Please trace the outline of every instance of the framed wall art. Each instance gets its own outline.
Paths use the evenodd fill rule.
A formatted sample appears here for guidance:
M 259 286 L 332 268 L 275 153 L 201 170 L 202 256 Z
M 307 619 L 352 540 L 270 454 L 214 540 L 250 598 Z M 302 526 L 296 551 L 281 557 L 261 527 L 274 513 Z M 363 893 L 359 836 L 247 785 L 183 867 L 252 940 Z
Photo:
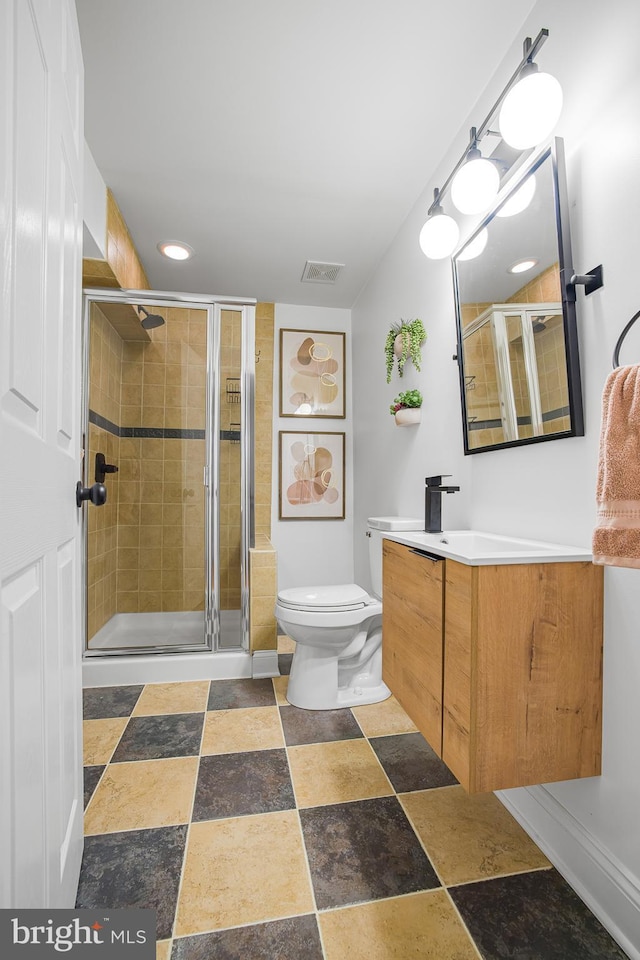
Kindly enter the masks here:
M 345 432 L 313 433 L 302 431 L 279 431 L 279 519 L 284 520 L 328 520 L 345 518 Z
M 345 332 L 315 332 L 306 330 L 280 329 L 280 417 L 298 417 L 345 418 Z

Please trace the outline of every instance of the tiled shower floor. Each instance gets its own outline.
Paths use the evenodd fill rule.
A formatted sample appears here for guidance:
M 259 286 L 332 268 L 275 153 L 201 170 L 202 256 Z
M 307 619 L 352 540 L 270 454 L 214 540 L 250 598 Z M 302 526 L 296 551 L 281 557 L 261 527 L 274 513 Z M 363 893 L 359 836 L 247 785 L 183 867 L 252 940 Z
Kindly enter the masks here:
M 286 704 L 286 676 L 272 680 L 230 680 L 89 689 L 85 691 L 85 850 L 77 902 L 78 907 L 152 907 L 158 911 L 158 960 L 479 960 L 612 960 L 626 956 L 493 795 L 467 796 L 430 749 L 396 701 L 330 712 L 306 712 Z

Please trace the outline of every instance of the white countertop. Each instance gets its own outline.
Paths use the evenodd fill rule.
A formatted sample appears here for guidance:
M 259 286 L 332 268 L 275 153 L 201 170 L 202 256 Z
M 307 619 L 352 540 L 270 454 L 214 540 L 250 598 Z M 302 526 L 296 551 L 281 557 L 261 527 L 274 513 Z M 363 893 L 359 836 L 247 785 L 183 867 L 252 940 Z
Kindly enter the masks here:
M 469 565 L 520 564 L 559 562 L 590 562 L 593 556 L 587 548 L 505 536 L 473 530 L 451 531 L 435 534 L 418 531 L 383 531 L 384 538 L 420 550 Z

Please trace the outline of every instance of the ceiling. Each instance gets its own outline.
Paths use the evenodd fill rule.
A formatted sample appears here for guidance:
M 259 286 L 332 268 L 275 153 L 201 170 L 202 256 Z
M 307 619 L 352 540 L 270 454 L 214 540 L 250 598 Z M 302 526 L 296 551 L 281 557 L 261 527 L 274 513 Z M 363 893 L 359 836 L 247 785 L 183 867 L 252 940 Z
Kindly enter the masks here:
M 517 40 L 532 0 L 321 0 L 76 0 L 85 65 L 85 136 L 99 169 L 119 204 L 153 289 L 254 297 L 258 300 L 351 308 L 511 43 Z M 300 282 L 306 260 L 345 264 L 335 284 Z M 196 250 L 193 260 L 177 264 L 162 258 L 155 245 L 165 239 L 182 239 Z

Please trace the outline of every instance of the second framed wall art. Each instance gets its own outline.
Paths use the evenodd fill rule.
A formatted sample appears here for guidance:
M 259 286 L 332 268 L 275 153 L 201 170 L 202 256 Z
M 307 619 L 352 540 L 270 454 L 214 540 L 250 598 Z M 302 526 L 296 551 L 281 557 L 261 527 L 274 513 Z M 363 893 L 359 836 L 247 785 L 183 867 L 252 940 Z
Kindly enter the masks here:
M 325 520 L 345 518 L 345 434 L 341 432 L 314 433 L 303 431 L 279 432 L 279 519 L 284 520 Z
M 280 417 L 290 417 L 345 418 L 345 332 L 319 332 L 304 330 L 280 329 Z

